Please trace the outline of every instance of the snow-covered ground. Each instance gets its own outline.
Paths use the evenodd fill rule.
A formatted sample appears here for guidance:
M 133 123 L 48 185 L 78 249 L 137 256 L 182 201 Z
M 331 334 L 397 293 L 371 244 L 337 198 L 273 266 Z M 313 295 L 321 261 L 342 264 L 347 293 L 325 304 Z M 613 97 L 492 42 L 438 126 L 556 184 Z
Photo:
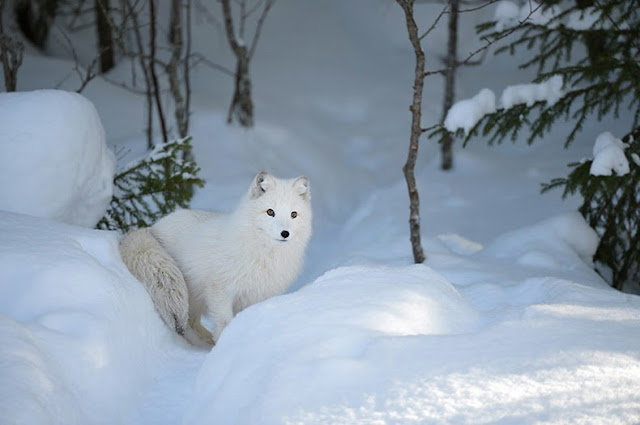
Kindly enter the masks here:
M 193 207 L 230 210 L 259 170 L 266 169 L 285 178 L 305 174 L 312 180 L 314 232 L 303 274 L 287 294 L 247 308 L 232 321 L 212 351 L 193 348 L 163 325 L 143 287 L 127 271 L 117 252 L 118 234 L 63 224 L 56 215 L 31 212 L 46 219 L 0 210 L 0 424 L 499 424 L 639 424 L 640 414 L 640 297 L 612 291 L 594 270 L 591 261 L 598 239 L 575 211 L 578 199 L 561 200 L 558 192 L 540 196 L 540 183 L 567 173 L 566 163 L 592 156 L 595 137 L 616 128 L 609 122 L 587 124 L 583 139 L 564 151 L 562 128 L 530 147 L 521 144 L 486 147 L 481 140 L 455 152 L 455 169 L 447 174 L 438 170 L 438 146 L 423 140 L 417 172 L 422 204 L 423 241 L 428 258 L 424 265 L 413 265 L 408 237 L 408 200 L 401 170 L 407 150 L 413 62 L 401 12 L 393 2 L 278 0 L 267 21 L 253 66 L 257 124 L 251 132 L 225 125 L 225 117 L 232 81 L 205 69 L 197 74 L 195 108 L 191 126 L 196 156 L 208 185 L 196 193 Z M 98 78 L 83 92 L 95 105 L 113 150 L 138 149 L 144 138 L 140 99 Z M 0 164 L 22 172 L 2 176 L 0 187 L 10 187 L 7 177 L 37 189 L 24 200 L 48 207 L 55 192 L 70 206 L 80 201 L 67 195 L 91 186 L 60 180 L 56 188 L 43 172 L 25 173 L 46 166 L 21 150 L 2 154 Z M 483 66 L 461 70 L 457 99 L 471 98 L 484 87 L 498 93 L 529 80 L 517 72 L 513 58 L 488 58 Z M 54 87 L 75 88 L 71 63 L 29 53 L 18 82 L 21 90 Z M 82 128 L 97 137 L 98 129 L 80 116 L 53 133 L 45 113 L 1 121 L 0 134 L 22 134 L 25 127 L 58 143 L 63 153 L 77 155 L 67 137 Z M 426 83 L 425 124 L 440 118 L 441 80 L 433 76 Z M 428 63 L 436 69 L 434 55 L 441 52 L 442 33 L 435 33 Z M 464 21 L 461 51 L 470 50 L 471 22 Z M 422 6 L 419 15 L 428 26 L 439 8 Z M 107 163 L 109 155 L 94 146 L 94 161 Z M 83 162 L 71 156 L 67 176 Z M 103 175 L 96 165 L 78 175 Z M 223 48 L 204 41 L 201 49 Z

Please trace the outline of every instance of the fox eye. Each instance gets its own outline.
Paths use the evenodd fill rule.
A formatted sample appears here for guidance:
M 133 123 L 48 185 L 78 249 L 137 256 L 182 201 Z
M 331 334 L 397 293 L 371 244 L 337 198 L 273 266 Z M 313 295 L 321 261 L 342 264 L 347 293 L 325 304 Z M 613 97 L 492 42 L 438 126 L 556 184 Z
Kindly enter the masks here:
M 291 213 L 291 218 L 295 218 L 297 217 L 297 213 L 298 212 L 294 211 L 292 212 Z
M 275 213 L 273 209 L 269 209 L 265 212 L 271 217 L 274 217 L 275 215 Z

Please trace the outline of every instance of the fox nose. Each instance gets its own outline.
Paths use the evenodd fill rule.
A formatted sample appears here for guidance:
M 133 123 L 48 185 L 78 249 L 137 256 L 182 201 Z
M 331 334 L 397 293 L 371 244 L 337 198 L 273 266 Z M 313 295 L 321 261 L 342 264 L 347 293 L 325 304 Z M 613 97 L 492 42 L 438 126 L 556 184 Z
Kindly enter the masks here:
M 286 239 L 287 238 L 289 237 L 290 233 L 288 231 L 284 230 L 281 233 L 282 238 Z

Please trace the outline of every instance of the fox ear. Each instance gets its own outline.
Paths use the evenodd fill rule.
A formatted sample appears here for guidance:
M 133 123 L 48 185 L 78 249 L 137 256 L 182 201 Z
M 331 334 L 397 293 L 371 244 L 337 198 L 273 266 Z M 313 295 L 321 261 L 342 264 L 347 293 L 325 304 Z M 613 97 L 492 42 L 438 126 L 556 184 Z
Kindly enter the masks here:
M 256 175 L 250 188 L 250 198 L 255 199 L 259 197 L 267 191 L 275 186 L 275 180 L 271 175 L 264 171 L 262 171 Z
M 310 186 L 308 178 L 304 176 L 300 176 L 294 181 L 293 186 L 296 191 L 301 197 L 302 199 L 306 200 L 310 200 L 311 196 L 310 193 Z

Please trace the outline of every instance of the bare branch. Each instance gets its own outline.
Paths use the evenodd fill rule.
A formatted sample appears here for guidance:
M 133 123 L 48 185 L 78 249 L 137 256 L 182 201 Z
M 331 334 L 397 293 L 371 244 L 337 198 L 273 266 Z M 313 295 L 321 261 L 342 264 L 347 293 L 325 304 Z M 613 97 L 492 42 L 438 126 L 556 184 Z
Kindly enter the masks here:
M 481 39 L 486 42 L 484 45 L 469 53 L 467 57 L 462 61 L 456 63 L 456 66 L 460 66 L 473 65 L 478 64 L 471 59 L 481 53 L 485 56 L 487 50 L 494 44 L 503 39 L 508 37 L 515 32 L 521 27 L 526 24 L 529 19 L 542 5 L 538 5 L 538 6 L 530 10 L 529 14 L 515 26 L 495 37 L 491 39 L 484 37 Z M 446 74 L 448 67 L 447 67 L 436 70 L 426 72 L 422 75 L 426 78 L 431 75 L 438 74 Z
M 419 40 L 423 40 L 425 38 L 433 31 L 439 22 L 442 17 L 447 13 L 448 13 L 448 7 L 446 6 L 445 5 L 439 14 L 433 22 L 429 29 L 419 37 Z
M 201 54 L 199 53 L 190 54 L 190 58 L 194 60 L 193 65 L 197 65 L 201 63 L 206 66 L 217 71 L 219 71 L 226 75 L 231 76 L 229 77 L 234 77 L 234 72 L 228 68 L 214 62 L 210 60 Z
M 264 22 L 269 11 L 273 5 L 274 0 L 266 0 L 265 6 L 257 23 L 250 49 L 249 54 L 250 59 L 253 57 L 257 44 L 259 38 L 261 33 Z

